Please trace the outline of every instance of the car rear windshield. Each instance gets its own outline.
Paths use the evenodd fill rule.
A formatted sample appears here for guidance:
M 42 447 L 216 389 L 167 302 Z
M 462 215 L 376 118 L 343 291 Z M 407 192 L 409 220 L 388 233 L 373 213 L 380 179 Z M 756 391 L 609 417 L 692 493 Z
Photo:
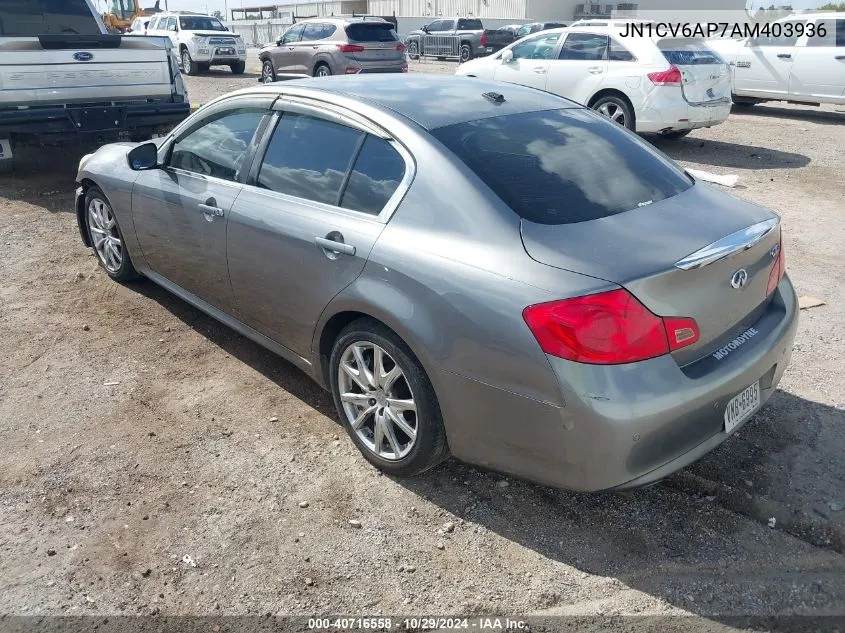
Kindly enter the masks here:
M 227 28 L 216 18 L 201 16 L 180 16 L 179 20 L 181 29 L 191 31 L 227 31 Z
M 658 41 L 658 46 L 666 60 L 671 64 L 677 66 L 707 65 L 716 64 L 725 64 L 724 60 L 714 51 L 706 46 L 703 42 L 697 41 L 670 39 Z
M 50 34 L 69 34 L 94 35 L 103 32 L 85 0 L 15 0 L 11 2 L 5 0 L 0 3 L 0 36 L 13 37 L 33 37 Z
M 535 223 L 557 225 L 595 220 L 645 206 L 679 194 L 692 186 L 691 180 L 673 163 L 651 148 L 644 141 L 586 109 L 563 109 L 514 114 L 466 122 L 432 130 L 432 134 L 469 166 L 491 189 L 521 217 Z
M 359 42 L 387 42 L 398 41 L 398 37 L 393 29 L 393 25 L 389 23 L 358 23 L 347 25 L 345 28 L 349 40 Z

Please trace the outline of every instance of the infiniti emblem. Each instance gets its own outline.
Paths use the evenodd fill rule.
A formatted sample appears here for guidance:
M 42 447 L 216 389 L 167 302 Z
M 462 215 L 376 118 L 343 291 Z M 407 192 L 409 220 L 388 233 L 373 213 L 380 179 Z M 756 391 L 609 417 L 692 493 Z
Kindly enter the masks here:
M 78 52 L 73 55 L 73 58 L 77 61 L 84 62 L 91 61 L 94 57 L 92 53 L 88 52 Z
M 748 280 L 748 272 L 744 269 L 739 269 L 733 273 L 730 281 L 731 285 L 734 289 L 741 289 L 747 284 Z

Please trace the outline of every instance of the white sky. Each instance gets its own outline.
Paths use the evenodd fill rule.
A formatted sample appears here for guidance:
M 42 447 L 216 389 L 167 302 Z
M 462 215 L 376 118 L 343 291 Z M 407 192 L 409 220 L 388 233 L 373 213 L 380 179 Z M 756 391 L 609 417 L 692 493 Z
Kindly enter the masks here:
M 231 9 L 243 6 L 253 6 L 261 4 L 273 5 L 275 0 L 161 0 L 161 7 L 165 8 L 165 3 L 170 10 L 189 10 L 209 13 L 217 10 L 224 11 L 224 7 Z M 757 9 L 762 6 L 790 4 L 797 10 L 812 9 L 827 3 L 832 0 L 749 0 L 748 4 Z M 687 0 L 691 8 L 707 8 L 707 0 Z M 138 0 L 140 5 L 145 8 L 153 6 L 155 0 Z M 100 0 L 101 7 L 108 0 Z

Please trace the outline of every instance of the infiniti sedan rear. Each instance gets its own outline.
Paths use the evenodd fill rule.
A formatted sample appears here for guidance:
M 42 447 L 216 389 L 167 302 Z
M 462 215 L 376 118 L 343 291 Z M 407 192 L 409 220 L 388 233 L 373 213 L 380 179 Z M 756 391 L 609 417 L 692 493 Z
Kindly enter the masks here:
M 388 474 L 412 476 L 435 466 L 449 456 L 551 485 L 585 491 L 628 488 L 652 483 L 701 457 L 743 426 L 773 393 L 788 364 L 797 323 L 797 300 L 786 272 L 779 219 L 774 213 L 701 184 L 638 137 L 582 106 L 548 93 L 475 79 L 373 76 L 294 81 L 231 93 L 204 107 L 157 144 L 106 146 L 80 163 L 77 210 L 82 240 L 94 249 L 106 273 L 119 282 L 143 275 L 296 365 L 332 393 L 340 421 L 365 458 Z

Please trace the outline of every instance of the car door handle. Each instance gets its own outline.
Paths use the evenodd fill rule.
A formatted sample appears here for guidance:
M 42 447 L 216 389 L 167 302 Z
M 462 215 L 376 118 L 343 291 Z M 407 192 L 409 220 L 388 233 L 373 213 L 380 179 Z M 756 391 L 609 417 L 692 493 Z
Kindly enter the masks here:
M 546 74 L 548 70 L 542 67 L 535 67 L 534 69 L 533 67 L 533 72 L 537 74 Z
M 198 204 L 199 209 L 202 210 L 205 214 L 217 217 L 222 217 L 224 214 L 224 209 L 214 206 L 211 204 Z
M 344 243 L 344 242 L 320 237 L 316 237 L 315 240 L 316 244 L 327 252 L 337 253 L 354 256 L 356 252 L 356 248 L 352 245 Z
M 791 54 L 787 54 L 782 53 L 777 55 L 777 57 L 781 59 L 791 59 L 792 57 L 792 55 Z
M 603 73 L 603 68 L 601 67 L 589 67 L 588 70 L 591 74 L 599 74 Z

